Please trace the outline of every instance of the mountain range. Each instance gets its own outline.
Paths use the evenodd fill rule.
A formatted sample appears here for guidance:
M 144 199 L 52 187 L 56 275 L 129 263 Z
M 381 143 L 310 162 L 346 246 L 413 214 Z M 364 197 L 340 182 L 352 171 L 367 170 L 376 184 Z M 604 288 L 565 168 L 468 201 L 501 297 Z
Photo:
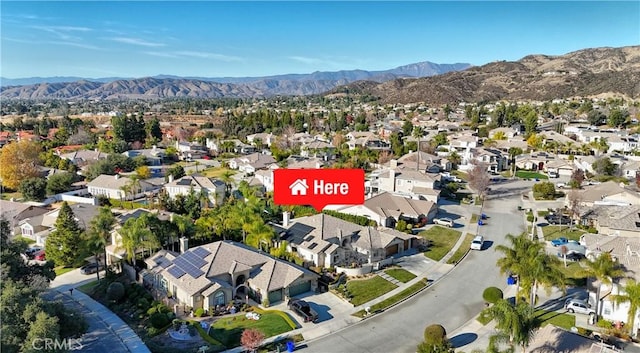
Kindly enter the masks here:
M 51 98 L 84 99 L 143 98 L 195 97 L 252 97 L 282 95 L 303 95 L 323 93 L 338 86 L 361 80 L 382 82 L 403 77 L 425 77 L 470 68 L 470 64 L 463 63 L 449 64 L 439 64 L 428 62 L 421 62 L 382 71 L 348 70 L 332 72 L 316 72 L 308 74 L 290 74 L 260 77 L 184 77 L 165 75 L 142 78 L 122 78 L 112 77 L 92 79 L 77 77 L 36 77 L 16 79 L 0 78 L 2 98 L 30 99 Z
M 529 55 L 517 61 L 498 61 L 460 71 L 431 77 L 412 79 L 396 79 L 381 83 L 365 81 L 356 82 L 337 88 L 329 93 L 367 94 L 378 97 L 385 103 L 402 103 L 423 102 L 433 104 L 506 100 L 536 100 L 540 101 L 581 96 L 594 96 L 604 94 L 622 95 L 634 99 L 640 98 L 640 45 L 616 48 L 609 47 L 585 49 L 558 56 L 540 55 Z

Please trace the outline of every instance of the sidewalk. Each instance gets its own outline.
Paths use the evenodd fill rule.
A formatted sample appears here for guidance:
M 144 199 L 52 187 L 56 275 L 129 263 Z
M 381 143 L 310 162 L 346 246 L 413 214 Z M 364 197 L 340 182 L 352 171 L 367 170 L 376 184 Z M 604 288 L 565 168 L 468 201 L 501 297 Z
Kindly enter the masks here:
M 150 351 L 136 333 L 123 321 L 114 313 L 104 306 L 79 290 L 75 289 L 71 295 L 69 289 L 74 288 L 74 285 L 62 285 L 55 288 L 51 288 L 50 291 L 57 292 L 58 295 L 64 295 L 68 299 L 72 300 L 96 315 L 100 319 L 113 335 L 117 337 L 126 347 L 129 352 L 134 353 L 150 353 Z

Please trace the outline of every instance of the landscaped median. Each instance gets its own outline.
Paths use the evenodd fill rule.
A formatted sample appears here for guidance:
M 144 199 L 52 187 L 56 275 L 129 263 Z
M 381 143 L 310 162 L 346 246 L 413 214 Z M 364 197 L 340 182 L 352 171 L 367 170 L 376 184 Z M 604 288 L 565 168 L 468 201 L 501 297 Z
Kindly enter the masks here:
M 426 239 L 429 244 L 427 249 L 424 253 L 424 255 L 435 261 L 439 261 L 451 250 L 458 240 L 461 235 L 461 232 L 452 229 L 439 226 L 434 226 L 428 230 L 421 232 L 419 235 Z
M 428 281 L 425 277 L 419 281 L 405 289 L 397 294 L 390 297 L 380 302 L 375 304 L 370 307 L 370 312 L 373 313 L 384 310 L 408 298 L 417 293 L 428 286 Z M 352 315 L 360 318 L 365 317 L 367 313 L 365 310 L 360 310 Z

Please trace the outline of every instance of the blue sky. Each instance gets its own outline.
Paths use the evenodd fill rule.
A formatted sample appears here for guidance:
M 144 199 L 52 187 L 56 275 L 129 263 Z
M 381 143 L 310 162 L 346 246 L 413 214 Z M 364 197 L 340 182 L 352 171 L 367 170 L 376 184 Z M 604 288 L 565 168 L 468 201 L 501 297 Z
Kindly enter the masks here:
M 0 1 L 0 75 L 9 78 L 40 76 L 123 77 L 143 77 L 161 74 L 210 77 L 233 76 L 255 76 L 355 69 L 380 70 L 422 61 L 441 63 L 468 62 L 478 66 L 496 60 L 517 60 L 528 54 L 556 55 L 590 47 L 640 45 L 640 2 L 550 2 L 485 2 L 481 1 L 415 2 L 224 2 L 214 1 L 180 2 L 151 1 L 133 2 L 118 1 L 16 2 Z

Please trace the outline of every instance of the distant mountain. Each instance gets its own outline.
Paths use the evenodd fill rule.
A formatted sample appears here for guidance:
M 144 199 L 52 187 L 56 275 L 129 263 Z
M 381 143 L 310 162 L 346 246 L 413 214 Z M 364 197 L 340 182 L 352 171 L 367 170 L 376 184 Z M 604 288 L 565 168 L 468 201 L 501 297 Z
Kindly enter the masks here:
M 332 72 L 316 72 L 308 74 L 290 74 L 262 77 L 221 77 L 217 78 L 197 77 L 183 77 L 167 75 L 136 79 L 128 78 L 105 78 L 91 79 L 75 77 L 37 77 L 17 79 L 0 78 L 1 86 L 0 90 L 2 98 L 31 99 L 53 98 L 82 99 L 151 98 L 186 97 L 255 97 L 279 95 L 305 95 L 322 93 L 341 85 L 363 80 L 382 82 L 403 77 L 422 77 L 442 74 L 454 70 L 463 70 L 469 68 L 470 64 L 459 63 L 453 64 L 437 64 L 429 62 L 423 62 L 381 71 L 347 70 Z
M 502 99 L 548 100 L 578 96 L 591 96 L 606 93 L 612 93 L 625 95 L 631 98 L 640 98 L 640 45 L 620 48 L 597 48 L 580 50 L 559 56 L 537 55 L 529 55 L 515 62 L 501 61 L 432 77 L 416 78 L 401 78 L 380 83 L 356 82 L 334 89 L 328 93 L 366 94 L 380 97 L 383 102 L 396 103 L 424 102 L 434 104 L 465 102 L 496 101 Z

